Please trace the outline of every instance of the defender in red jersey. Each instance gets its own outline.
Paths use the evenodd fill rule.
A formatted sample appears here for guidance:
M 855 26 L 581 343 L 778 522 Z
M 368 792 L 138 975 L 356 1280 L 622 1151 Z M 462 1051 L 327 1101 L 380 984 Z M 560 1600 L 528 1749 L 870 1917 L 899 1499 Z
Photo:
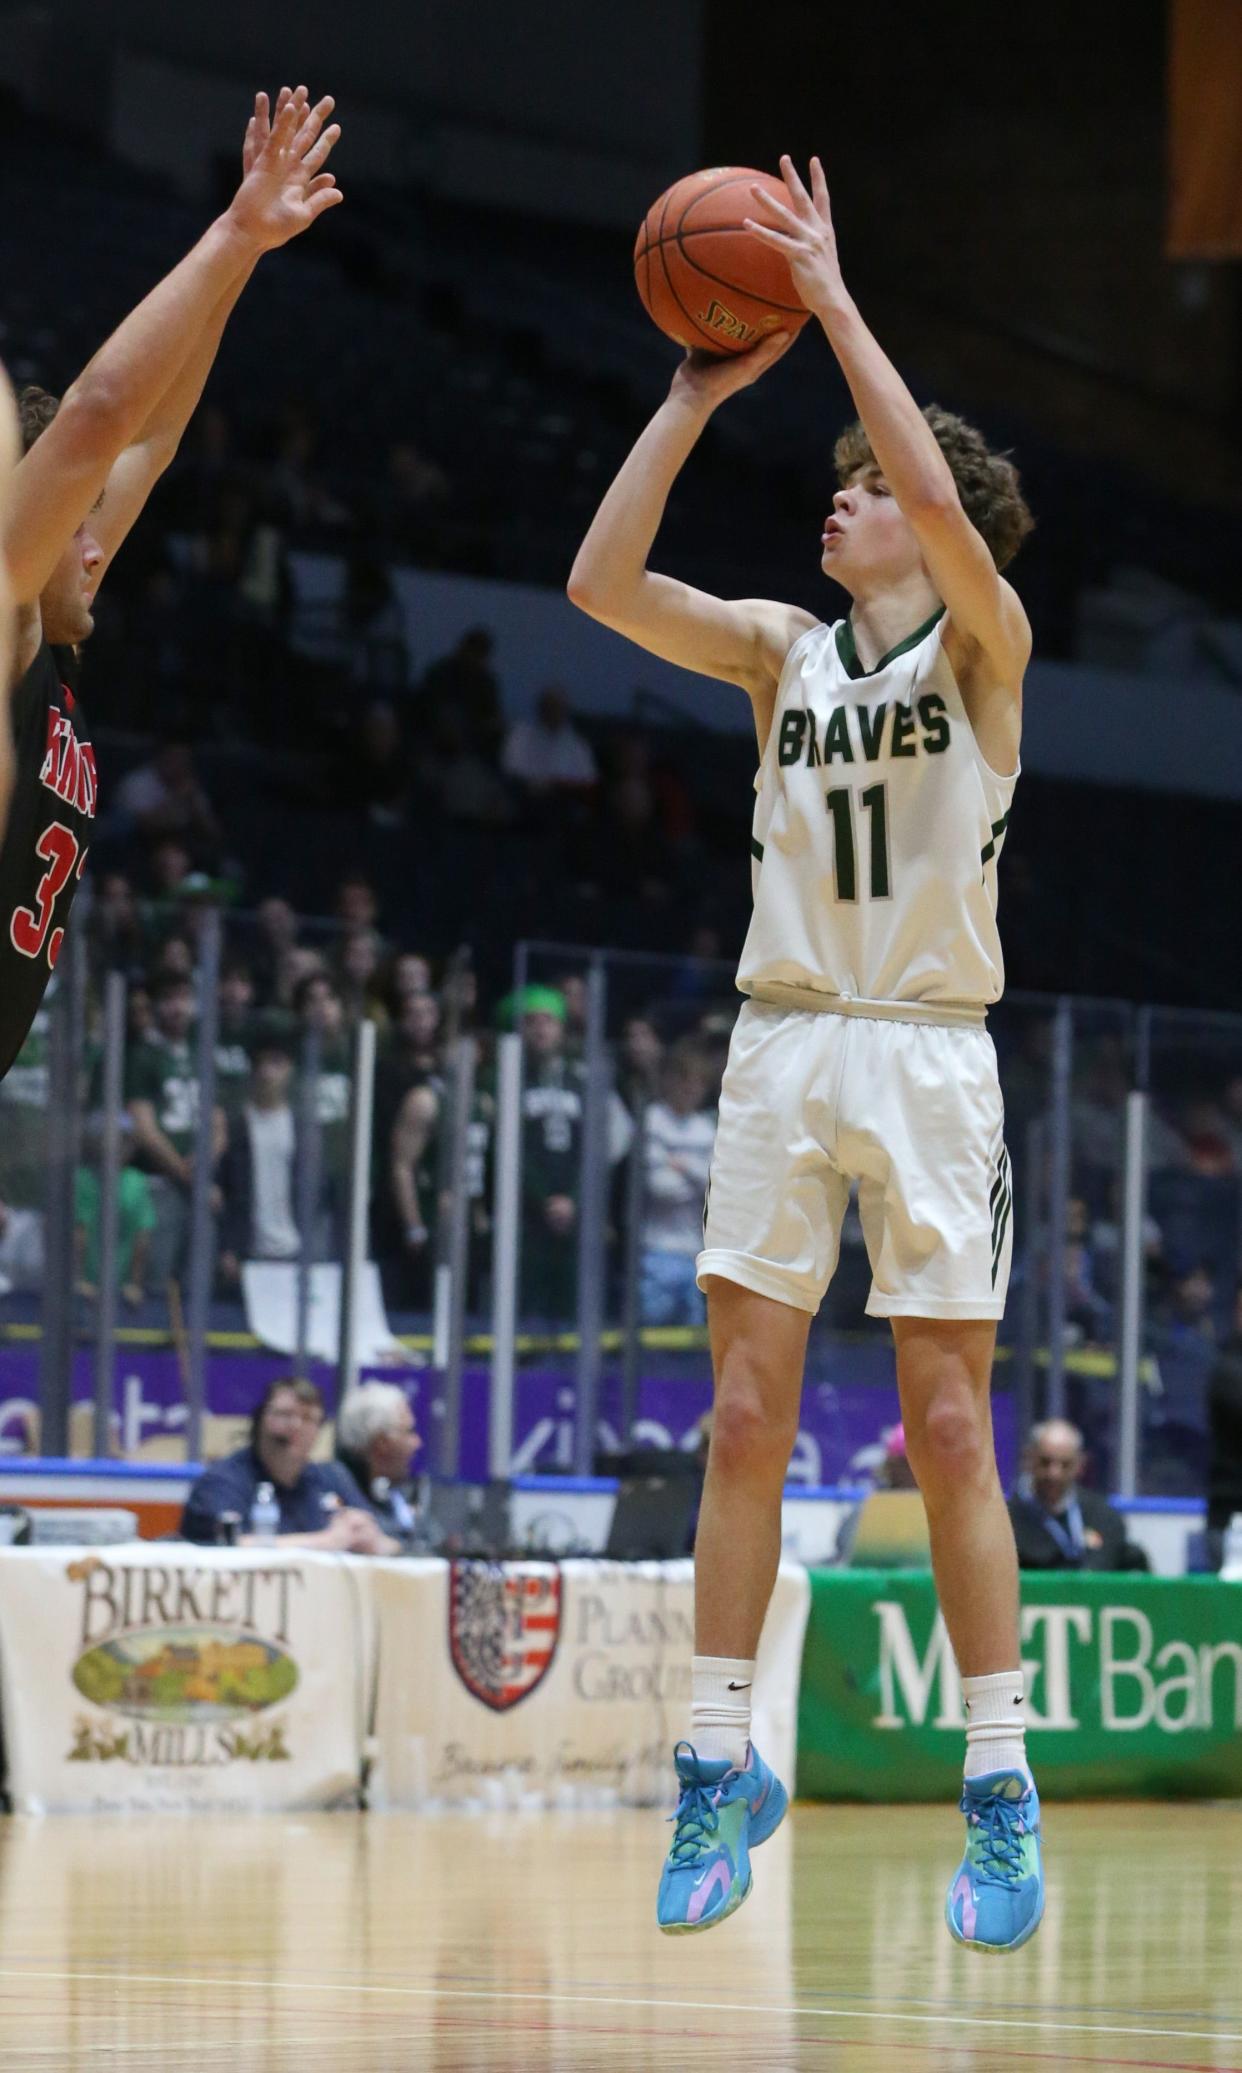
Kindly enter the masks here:
M 330 96 L 311 106 L 307 88 L 281 89 L 273 116 L 262 93 L 245 133 L 242 181 L 230 207 L 180 263 L 123 322 L 60 400 L 30 387 L 19 398 L 23 452 L 3 503 L 3 548 L 16 617 L 8 671 L 13 735 L 12 792 L 0 850 L 0 1078 L 8 1070 L 26 1037 L 60 950 L 70 908 L 86 859 L 96 807 L 96 766 L 77 693 L 77 653 L 93 629 L 92 604 L 108 567 L 175 452 L 210 371 L 227 321 L 259 258 L 301 233 L 342 196 L 324 165 L 339 135 Z

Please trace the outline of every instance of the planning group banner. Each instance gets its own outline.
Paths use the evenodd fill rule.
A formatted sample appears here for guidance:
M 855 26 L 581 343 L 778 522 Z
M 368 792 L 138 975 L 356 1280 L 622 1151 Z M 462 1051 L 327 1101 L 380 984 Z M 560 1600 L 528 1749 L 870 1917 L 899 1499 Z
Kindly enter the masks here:
M 1022 1576 L 1021 1640 L 1027 1687 L 1028 1748 L 1043 1797 L 1242 1797 L 1242 1587 L 1210 1577 L 1167 1578 L 1142 1575 L 1039 1575 Z M 928 1572 L 820 1570 L 813 1572 L 799 1708 L 797 1788 L 801 1797 L 889 1802 L 939 1799 L 957 1793 L 961 1772 L 964 1718 L 957 1670 Z
M 659 1563 L 571 1560 L 558 1564 L 536 1561 L 373 1564 L 379 1674 L 375 1729 L 376 1761 L 367 1792 L 371 1806 L 412 1808 L 664 1805 L 672 1796 L 671 1748 L 688 1724 L 693 1643 L 693 1574 L 690 1562 Z M 793 1778 L 798 1681 L 809 1592 L 806 1570 L 782 1566 L 764 1630 L 755 1678 L 755 1741 L 779 1774 Z
M 300 1550 L 202 1550 L 185 1543 L 134 1543 L 114 1547 L 5 1549 L 0 1570 L 0 1691 L 9 1793 L 16 1812 L 261 1811 L 357 1804 L 370 1658 L 370 1611 L 364 1576 L 356 1564 Z

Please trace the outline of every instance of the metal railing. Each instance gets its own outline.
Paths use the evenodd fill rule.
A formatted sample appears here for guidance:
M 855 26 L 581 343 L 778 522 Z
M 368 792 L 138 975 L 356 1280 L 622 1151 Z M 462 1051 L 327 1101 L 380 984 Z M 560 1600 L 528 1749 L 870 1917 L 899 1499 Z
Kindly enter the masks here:
M 336 1399 L 378 1362 L 408 1378 L 436 1472 L 493 1475 L 541 1462 L 590 1475 L 600 1453 L 637 1440 L 688 1442 L 710 1397 L 710 1361 L 693 1264 L 719 1078 L 738 1002 L 729 966 L 535 943 L 520 945 L 504 1033 L 459 1025 L 420 1053 L 377 1008 L 337 1022 L 272 1002 L 257 1005 L 242 1042 L 218 1017 L 219 973 L 240 921 L 200 905 L 194 924 L 196 1012 L 192 1037 L 143 1032 L 139 984 L 108 968 L 92 916 L 72 931 L 41 1016 L 0 1097 L 0 1447 L 55 1452 L 220 1452 L 228 1426 L 278 1365 L 317 1372 Z M 1067 1414 L 1085 1430 L 1098 1482 L 1127 1493 L 1203 1489 L 1217 1352 L 1232 1328 L 1242 1228 L 1242 1020 L 1106 1002 L 1010 995 L 992 1014 L 1014 1177 L 1012 1283 L 995 1368 L 998 1429 L 1011 1471 L 1033 1418 Z M 864 1456 L 896 1402 L 887 1329 L 863 1314 L 870 1273 L 855 1206 L 850 1206 L 835 1280 L 810 1336 L 800 1474 L 835 1479 Z M 278 1128 L 254 1123 L 255 1088 L 273 1052 L 288 1060 Z M 419 1211 L 404 1227 L 395 1202 L 401 1161 Z M 242 1247 L 236 1279 L 223 1272 L 224 1230 Z M 162 1149 L 151 1138 L 151 1086 L 160 1086 Z M 250 1187 L 240 1239 L 237 1187 Z

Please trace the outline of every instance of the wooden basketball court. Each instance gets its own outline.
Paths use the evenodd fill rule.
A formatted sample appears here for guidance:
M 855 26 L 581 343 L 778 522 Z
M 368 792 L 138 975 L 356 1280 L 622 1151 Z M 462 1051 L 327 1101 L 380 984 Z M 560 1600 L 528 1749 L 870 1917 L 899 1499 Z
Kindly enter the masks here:
M 1242 1808 L 1185 1805 L 1051 1808 L 1048 1916 L 1035 1942 L 1008 1960 L 984 1959 L 955 1948 L 941 1922 L 942 1893 L 959 1848 L 959 1820 L 947 1810 L 801 1807 L 757 1857 L 756 1891 L 738 1916 L 706 1936 L 666 1940 L 653 1928 L 653 1891 L 667 1832 L 654 1814 L 463 1817 L 68 1818 L 0 1821 L 0 2067 L 55 2073 L 59 2068 L 264 2069 L 264 2073 L 407 2073 L 407 2069 L 745 2068 L 922 2069 L 1242 2068 Z

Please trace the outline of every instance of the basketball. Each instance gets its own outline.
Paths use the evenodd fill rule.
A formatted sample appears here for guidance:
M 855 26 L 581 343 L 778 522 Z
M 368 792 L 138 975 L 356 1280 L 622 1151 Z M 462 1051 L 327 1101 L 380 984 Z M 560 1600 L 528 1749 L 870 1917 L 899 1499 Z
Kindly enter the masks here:
M 746 352 L 778 328 L 796 332 L 808 319 L 783 255 L 743 228 L 757 206 L 750 190 L 755 181 L 785 204 L 791 200 L 783 179 L 745 167 L 723 166 L 693 173 L 678 180 L 652 205 L 639 232 L 634 253 L 635 278 L 642 303 L 655 324 L 676 343 L 726 356 Z

